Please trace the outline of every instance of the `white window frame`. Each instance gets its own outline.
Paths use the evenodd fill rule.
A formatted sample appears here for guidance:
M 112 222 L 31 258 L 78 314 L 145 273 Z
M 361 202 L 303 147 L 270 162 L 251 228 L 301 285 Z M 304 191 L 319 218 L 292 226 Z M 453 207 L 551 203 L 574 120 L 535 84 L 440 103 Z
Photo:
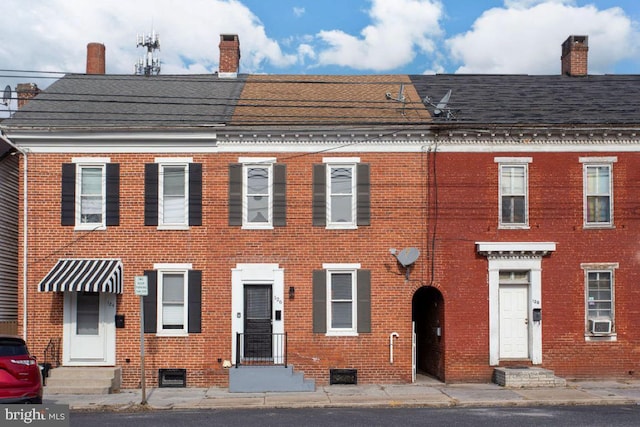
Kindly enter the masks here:
M 326 181 L 326 229 L 357 229 L 357 164 L 361 162 L 359 158 L 345 158 L 339 157 L 337 158 L 322 158 L 325 165 Z M 332 214 L 332 204 L 331 177 L 331 169 L 338 168 L 350 168 L 352 173 L 351 194 L 351 222 L 334 222 L 331 220 Z
M 357 271 L 361 268 L 359 264 L 324 264 L 323 268 L 326 272 L 326 289 L 327 295 L 326 299 L 327 303 L 326 312 L 327 313 L 326 320 L 327 321 L 326 336 L 358 336 L 357 321 L 358 306 L 357 303 Z M 351 300 L 352 316 L 350 328 L 336 328 L 332 327 L 332 278 L 333 274 L 351 274 Z
M 614 203 L 613 186 L 613 163 L 617 162 L 617 157 L 584 157 L 579 159 L 583 166 L 583 228 L 612 228 L 614 225 Z M 588 169 L 597 167 L 604 167 L 608 168 L 609 176 L 608 188 L 606 193 L 589 194 L 588 189 Z M 609 196 L 609 220 L 605 222 L 588 221 L 588 216 L 589 208 L 588 199 L 593 196 Z
M 504 229 L 529 229 L 529 196 L 528 192 L 529 188 L 529 175 L 528 164 L 532 162 L 532 157 L 494 157 L 494 162 L 499 164 L 498 173 L 498 216 L 499 228 Z M 524 196 L 524 221 L 520 223 L 503 222 L 502 214 L 503 206 L 503 196 L 519 196 Z M 502 190 L 503 186 L 503 167 L 516 167 L 523 168 L 524 174 L 524 194 L 519 194 L 515 193 L 503 194 Z
M 619 267 L 619 263 L 582 263 L 581 267 L 584 271 L 585 307 L 585 316 L 584 320 L 585 336 L 585 341 L 589 342 L 592 341 L 596 342 L 601 341 L 617 341 L 617 334 L 615 328 L 615 270 Z M 600 335 L 593 334 L 589 329 L 589 320 L 594 318 L 589 315 L 589 273 L 606 273 L 610 274 L 611 297 L 611 315 L 609 320 L 611 321 L 611 333 Z
M 75 200 L 75 230 L 106 230 L 106 164 L 110 162 L 110 158 L 82 158 L 78 157 L 71 160 L 76 165 Z M 83 170 L 89 168 L 100 168 L 102 172 L 101 177 L 101 197 L 102 201 L 101 212 L 102 221 L 93 223 L 82 223 L 82 178 Z
M 183 230 L 189 228 L 189 164 L 193 162 L 193 158 L 156 158 L 155 161 L 158 165 L 158 229 L 171 230 Z M 175 223 L 167 223 L 164 219 L 164 171 L 165 167 L 184 167 L 184 202 L 183 207 L 184 221 Z
M 192 268 L 192 264 L 155 264 L 154 268 L 157 272 L 157 329 L 156 336 L 188 336 L 188 315 L 189 311 L 188 300 L 188 292 L 189 284 L 188 282 L 189 272 Z M 183 328 L 179 329 L 163 329 L 163 279 L 165 274 L 183 274 Z
M 273 184 L 273 166 L 277 158 L 240 158 L 239 161 L 242 165 L 242 213 L 243 229 L 273 229 L 273 199 L 274 195 Z M 266 169 L 268 174 L 267 193 L 265 197 L 268 197 L 267 208 L 267 221 L 263 223 L 249 222 L 249 206 L 248 171 L 252 168 L 261 168 Z

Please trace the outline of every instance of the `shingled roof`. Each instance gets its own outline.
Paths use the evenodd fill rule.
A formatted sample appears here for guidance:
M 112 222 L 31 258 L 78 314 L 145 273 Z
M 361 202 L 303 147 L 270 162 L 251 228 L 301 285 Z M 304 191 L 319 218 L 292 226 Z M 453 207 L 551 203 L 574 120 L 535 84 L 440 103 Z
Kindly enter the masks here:
M 422 124 L 430 120 L 430 116 L 407 75 L 250 75 L 247 80 L 230 124 L 237 126 L 305 126 L 309 127 L 346 125 L 355 126 Z
M 214 75 L 167 75 L 150 77 L 127 75 L 97 75 L 69 74 L 56 81 L 7 120 L 3 121 L 4 126 L 16 128 L 22 127 L 56 129 L 81 128 L 155 128 L 179 128 L 223 125 L 230 121 L 237 100 L 244 84 L 244 78 L 232 79 L 221 79 Z
M 452 91 L 448 104 L 452 117 L 442 114 L 434 119 L 434 123 L 447 123 L 453 125 L 521 125 L 582 126 L 604 127 L 611 126 L 638 126 L 640 122 L 640 75 L 590 75 L 581 77 L 528 75 L 411 75 L 411 80 L 422 100 L 429 99 L 436 105 L 448 91 Z M 432 113 L 436 107 L 427 103 L 428 107 Z

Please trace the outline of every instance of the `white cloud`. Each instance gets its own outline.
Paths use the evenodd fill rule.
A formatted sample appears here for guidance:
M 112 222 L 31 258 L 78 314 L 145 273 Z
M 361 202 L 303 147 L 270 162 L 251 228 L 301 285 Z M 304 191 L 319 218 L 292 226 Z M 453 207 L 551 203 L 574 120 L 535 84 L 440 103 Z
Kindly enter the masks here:
M 475 22 L 471 30 L 447 40 L 447 44 L 452 58 L 463 65 L 457 69 L 457 73 L 493 73 L 560 74 L 560 63 L 561 45 L 569 35 L 589 35 L 589 72 L 593 74 L 612 72 L 612 65 L 621 60 L 635 57 L 638 51 L 640 35 L 630 18 L 619 8 L 599 10 L 593 6 L 575 7 L 574 2 L 560 1 L 536 1 L 521 0 L 504 2 L 513 8 L 495 8 L 484 12 Z
M 442 33 L 439 21 L 442 17 L 442 3 L 437 0 L 372 0 L 372 6 L 369 12 L 372 23 L 361 31 L 360 38 L 338 30 L 321 31 L 317 36 L 327 47 L 320 50 L 318 54 L 319 65 L 338 65 L 363 70 L 387 71 L 408 64 L 415 58 L 417 52 L 428 53 L 435 51 L 435 41 Z
M 297 55 L 284 53 L 278 44 L 267 36 L 264 26 L 256 16 L 238 0 L 191 0 L 178 4 L 173 0 L 138 0 L 134 2 L 115 0 L 29 0 L 1 0 L 0 5 L 0 25 L 3 30 L 3 38 L 0 50 L 0 69 L 44 70 L 83 73 L 86 67 L 86 45 L 90 42 L 105 43 L 107 73 L 133 74 L 133 64 L 146 53 L 143 48 L 136 48 L 136 34 L 150 32 L 152 28 L 160 34 L 162 74 L 185 73 L 209 73 L 217 70 L 219 58 L 219 34 L 231 33 L 239 35 L 242 53 L 240 72 L 259 72 L 266 63 L 277 66 L 287 66 L 297 61 Z
M 301 17 L 305 12 L 305 8 L 303 7 L 294 7 L 293 10 L 294 15 L 297 17 Z

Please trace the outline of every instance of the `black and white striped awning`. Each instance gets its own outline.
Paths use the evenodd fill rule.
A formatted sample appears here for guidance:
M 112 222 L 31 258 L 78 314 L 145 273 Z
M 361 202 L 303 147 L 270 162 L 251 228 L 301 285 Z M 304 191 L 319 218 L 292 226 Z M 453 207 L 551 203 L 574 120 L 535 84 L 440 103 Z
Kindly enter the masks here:
M 122 281 L 123 269 L 122 262 L 118 259 L 60 259 L 43 280 L 39 284 L 38 290 L 42 292 L 51 291 L 80 291 L 97 292 L 122 293 Z

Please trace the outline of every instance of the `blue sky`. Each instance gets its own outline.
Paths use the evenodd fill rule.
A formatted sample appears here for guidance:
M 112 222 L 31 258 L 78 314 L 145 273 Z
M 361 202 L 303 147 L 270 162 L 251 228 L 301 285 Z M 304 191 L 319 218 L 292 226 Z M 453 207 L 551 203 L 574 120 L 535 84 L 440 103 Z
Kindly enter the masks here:
M 560 45 L 570 35 L 589 35 L 589 72 L 594 74 L 611 73 L 640 74 L 640 1 L 636 0 L 184 0 L 139 0 L 132 2 L 117 0 L 1 0 L 0 5 L 0 71 L 0 87 L 27 81 L 46 87 L 57 75 L 32 73 L 27 71 L 66 72 L 84 73 L 87 43 L 100 42 L 106 45 L 108 74 L 131 74 L 135 63 L 145 52 L 135 44 L 136 34 L 154 30 L 160 34 L 162 74 L 209 73 L 217 71 L 219 34 L 238 33 L 242 49 L 241 73 L 295 74 L 493 73 L 556 74 L 560 69 Z

